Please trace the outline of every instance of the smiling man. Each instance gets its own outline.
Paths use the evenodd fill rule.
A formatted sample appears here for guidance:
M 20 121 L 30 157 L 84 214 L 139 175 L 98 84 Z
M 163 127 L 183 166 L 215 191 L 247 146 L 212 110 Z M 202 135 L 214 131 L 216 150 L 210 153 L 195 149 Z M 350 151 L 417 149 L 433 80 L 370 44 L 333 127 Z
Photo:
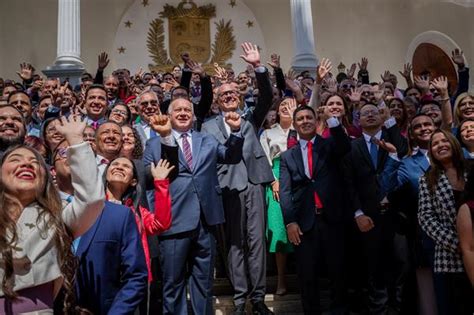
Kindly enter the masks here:
M 87 119 L 86 120 L 87 124 L 91 126 L 96 129 L 102 124 L 106 121 L 105 115 L 107 108 L 107 94 L 106 90 L 103 85 L 93 84 L 87 89 L 85 96 L 85 107 L 87 115 Z
M 23 116 L 21 112 L 15 107 L 10 105 L 0 106 L 0 159 L 8 147 L 14 145 L 23 143 L 25 136 L 26 132 L 26 128 Z
M 96 159 L 98 167 L 99 167 L 100 177 L 102 177 L 104 171 L 109 162 L 113 160 L 119 156 L 122 145 L 123 140 L 122 135 L 122 131 L 121 127 L 117 124 L 110 121 L 103 124 L 97 129 L 96 134 L 96 139 L 97 155 Z

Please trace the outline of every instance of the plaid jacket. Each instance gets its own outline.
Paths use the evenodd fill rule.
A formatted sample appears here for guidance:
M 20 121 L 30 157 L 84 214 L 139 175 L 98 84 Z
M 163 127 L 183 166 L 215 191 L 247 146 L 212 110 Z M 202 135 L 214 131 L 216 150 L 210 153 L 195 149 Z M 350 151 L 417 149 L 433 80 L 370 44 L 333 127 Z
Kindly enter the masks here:
M 441 273 L 447 273 L 464 272 L 464 269 L 459 249 L 459 242 L 456 229 L 456 219 L 457 211 L 453 191 L 446 175 L 443 171 L 439 178 L 434 193 L 430 192 L 426 177 L 422 176 L 419 182 L 419 198 L 418 217 L 419 223 L 424 232 L 436 242 L 435 251 L 434 272 Z

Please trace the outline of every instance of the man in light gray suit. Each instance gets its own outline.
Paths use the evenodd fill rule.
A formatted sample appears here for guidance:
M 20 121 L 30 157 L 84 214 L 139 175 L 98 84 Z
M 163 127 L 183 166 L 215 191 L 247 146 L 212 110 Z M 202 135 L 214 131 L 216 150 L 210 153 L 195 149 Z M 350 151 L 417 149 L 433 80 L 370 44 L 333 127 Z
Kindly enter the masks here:
M 244 139 L 243 152 L 243 160 L 234 165 L 228 165 L 220 164 L 218 170 L 219 182 L 222 189 L 226 224 L 226 238 L 228 249 L 228 263 L 230 279 L 234 289 L 235 314 L 245 314 L 245 304 L 247 297 L 252 301 L 254 314 L 274 314 L 264 305 L 266 268 L 265 255 L 265 217 L 264 184 L 271 183 L 275 180 L 270 166 L 257 136 L 257 132 L 262 124 L 269 109 L 272 104 L 272 89 L 267 69 L 261 65 L 259 52 L 257 46 L 250 43 L 243 43 L 242 47 L 244 51 L 243 59 L 254 67 L 259 91 L 258 103 L 255 109 L 241 124 L 241 131 Z M 226 113 L 238 111 L 239 106 L 239 94 L 231 84 L 223 84 L 219 89 L 217 94 L 220 113 L 203 124 L 202 131 L 214 135 L 220 143 L 225 143 L 229 139 L 230 129 L 223 118 Z

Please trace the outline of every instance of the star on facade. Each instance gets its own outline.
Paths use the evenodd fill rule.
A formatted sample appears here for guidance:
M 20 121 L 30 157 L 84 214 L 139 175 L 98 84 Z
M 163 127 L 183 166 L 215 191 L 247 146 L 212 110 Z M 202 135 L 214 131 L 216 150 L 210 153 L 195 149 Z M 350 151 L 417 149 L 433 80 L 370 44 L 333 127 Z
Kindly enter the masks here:
M 236 6 L 236 0 L 230 0 L 229 4 L 232 8 Z
M 246 24 L 248 28 L 250 28 L 254 26 L 254 22 L 250 20 L 248 20 Z
M 142 5 L 145 7 L 149 5 L 149 0 L 142 0 Z
M 131 28 L 131 27 L 133 23 L 132 22 L 128 20 L 129 21 L 124 22 L 125 26 L 125 27 L 130 28 Z
M 126 48 L 122 46 L 118 48 L 118 50 L 119 54 L 124 54 L 126 49 Z

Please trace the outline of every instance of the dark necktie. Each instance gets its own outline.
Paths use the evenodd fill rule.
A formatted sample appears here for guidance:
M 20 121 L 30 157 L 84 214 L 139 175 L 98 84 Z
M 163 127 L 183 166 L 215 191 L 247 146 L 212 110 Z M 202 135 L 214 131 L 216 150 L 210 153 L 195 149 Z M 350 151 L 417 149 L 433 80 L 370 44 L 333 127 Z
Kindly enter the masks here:
M 370 145 L 370 154 L 373 165 L 375 169 L 377 169 L 378 157 L 378 149 L 376 143 L 376 138 L 374 137 L 373 136 L 370 140 L 371 144 Z
M 308 167 L 311 180 L 312 178 L 313 180 L 313 147 L 313 143 L 310 141 L 308 141 L 307 146 L 307 153 Z M 316 191 L 314 191 L 314 198 L 315 202 L 316 210 L 317 211 L 323 207 L 322 203 Z
M 191 149 L 188 139 L 187 141 L 188 135 L 187 133 L 184 133 L 181 135 L 182 139 L 182 146 L 184 155 L 187 163 L 190 169 L 192 169 L 193 162 Z

